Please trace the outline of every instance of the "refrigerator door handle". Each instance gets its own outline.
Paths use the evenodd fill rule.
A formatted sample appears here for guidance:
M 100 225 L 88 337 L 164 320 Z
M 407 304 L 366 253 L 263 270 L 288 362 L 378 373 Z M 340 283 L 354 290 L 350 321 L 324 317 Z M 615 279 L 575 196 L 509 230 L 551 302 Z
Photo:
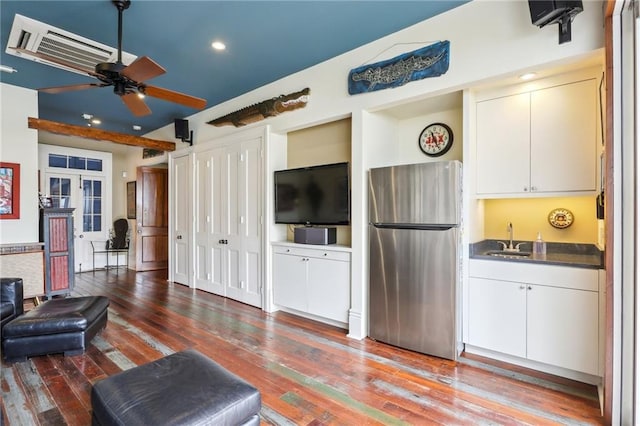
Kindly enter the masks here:
M 401 229 L 422 230 L 441 231 L 445 231 L 456 227 L 459 225 L 453 224 L 407 224 L 385 223 L 371 223 L 372 226 L 379 229 Z

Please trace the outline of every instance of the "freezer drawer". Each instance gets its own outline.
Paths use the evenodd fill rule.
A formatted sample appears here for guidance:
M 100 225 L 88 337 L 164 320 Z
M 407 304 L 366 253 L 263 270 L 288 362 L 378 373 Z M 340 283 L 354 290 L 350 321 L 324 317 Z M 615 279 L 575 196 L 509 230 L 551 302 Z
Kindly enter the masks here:
M 456 359 L 457 324 L 456 309 L 458 274 L 458 253 L 459 230 L 455 228 L 441 231 L 379 228 L 369 226 L 370 246 L 370 337 L 397 346 L 448 359 Z

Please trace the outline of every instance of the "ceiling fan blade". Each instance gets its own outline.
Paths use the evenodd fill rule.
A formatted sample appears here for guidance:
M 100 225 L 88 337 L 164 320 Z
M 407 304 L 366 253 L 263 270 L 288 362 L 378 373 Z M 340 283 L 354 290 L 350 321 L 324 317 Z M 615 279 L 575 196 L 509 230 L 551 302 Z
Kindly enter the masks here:
M 108 84 L 92 83 L 86 83 L 82 84 L 77 84 L 61 86 L 51 87 L 38 89 L 39 92 L 49 93 L 52 94 L 56 94 L 71 91 L 82 90 L 92 88 L 96 88 L 108 86 Z
M 25 49 L 19 48 L 15 48 L 11 47 L 11 49 L 23 54 L 34 56 L 40 59 L 44 60 L 79 71 L 87 74 L 94 77 L 98 77 L 94 70 L 81 67 L 73 63 L 42 53 L 29 51 Z
M 142 85 L 138 88 L 146 95 L 182 105 L 196 109 L 203 109 L 206 105 L 206 100 L 204 99 L 195 97 L 178 92 L 154 86 L 146 85 Z
M 143 116 L 151 114 L 151 110 L 146 104 L 138 95 L 137 93 L 127 93 L 129 94 L 122 95 L 121 98 L 125 104 L 129 109 L 135 116 Z
M 121 71 L 121 74 L 131 80 L 140 83 L 166 73 L 166 70 L 150 58 L 146 56 L 138 58 L 128 66 Z

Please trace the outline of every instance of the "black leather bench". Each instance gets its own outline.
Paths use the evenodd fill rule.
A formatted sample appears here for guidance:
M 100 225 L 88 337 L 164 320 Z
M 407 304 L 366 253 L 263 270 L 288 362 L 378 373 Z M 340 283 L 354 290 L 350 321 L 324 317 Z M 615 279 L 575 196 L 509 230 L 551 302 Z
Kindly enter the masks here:
M 2 340 L 3 353 L 6 360 L 12 362 L 25 360 L 27 357 L 59 353 L 64 353 L 65 356 L 80 354 L 84 352 L 89 342 L 107 323 L 107 310 L 109 303 L 109 299 L 103 296 L 88 296 L 57 299 L 52 299 L 44 302 L 25 314 L 18 317 L 6 324 L 2 330 Z
M 132 368 L 97 382 L 91 391 L 92 415 L 92 425 L 112 425 L 260 425 L 261 397 L 259 391 L 247 382 L 231 373 L 199 352 L 191 349 L 176 353 L 147 364 Z

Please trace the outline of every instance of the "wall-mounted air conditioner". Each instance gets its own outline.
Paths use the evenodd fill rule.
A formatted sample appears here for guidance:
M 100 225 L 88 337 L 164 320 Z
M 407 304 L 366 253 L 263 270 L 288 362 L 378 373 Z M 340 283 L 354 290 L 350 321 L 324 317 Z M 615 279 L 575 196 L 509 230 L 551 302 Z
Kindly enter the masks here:
M 108 46 L 24 16 L 16 14 L 7 44 L 6 53 L 26 59 L 85 75 L 87 74 L 76 69 L 64 66 L 36 56 L 38 54 L 46 55 L 74 65 L 78 67 L 93 72 L 96 64 L 104 62 L 117 62 L 117 48 Z M 135 55 L 123 51 L 122 56 L 122 62 L 127 66 L 136 59 Z M 25 49 L 18 51 L 14 48 Z

